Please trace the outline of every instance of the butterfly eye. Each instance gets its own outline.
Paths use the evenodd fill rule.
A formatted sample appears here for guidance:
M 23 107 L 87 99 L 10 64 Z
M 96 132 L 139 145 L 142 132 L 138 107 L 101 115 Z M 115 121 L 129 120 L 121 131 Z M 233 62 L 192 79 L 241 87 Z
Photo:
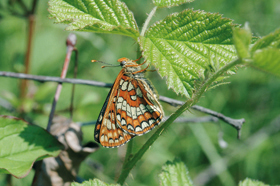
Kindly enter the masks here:
M 121 66 L 124 66 L 125 65 L 127 61 L 124 60 L 120 62 Z

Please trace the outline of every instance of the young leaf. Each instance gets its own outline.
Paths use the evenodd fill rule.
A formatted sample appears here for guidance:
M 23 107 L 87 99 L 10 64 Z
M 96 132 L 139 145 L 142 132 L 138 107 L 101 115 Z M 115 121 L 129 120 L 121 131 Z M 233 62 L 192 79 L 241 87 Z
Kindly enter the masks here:
M 94 179 L 92 180 L 86 181 L 80 184 L 80 183 L 73 182 L 71 185 L 72 186 L 121 186 L 118 184 L 108 184 L 103 182 L 98 179 Z
M 255 67 L 260 70 L 267 71 L 265 72 L 271 73 L 275 75 L 280 76 L 280 49 L 274 48 L 264 48 L 266 49 L 257 50 L 254 54 L 253 59 L 253 63 L 249 63 L 254 67 Z
M 177 159 L 176 159 L 172 162 L 168 161 L 162 168 L 162 173 L 160 174 L 159 175 L 161 186 L 179 186 L 183 185 L 188 186 L 193 186 L 193 184 L 188 174 L 188 171 L 186 167 L 183 162 Z
M 55 19 L 57 23 L 65 23 L 70 25 L 65 29 L 70 30 L 87 31 L 104 33 L 119 34 L 129 36 L 135 39 L 138 37 L 139 33 L 137 25 L 132 12 L 128 9 L 126 5 L 118 0 L 97 0 L 93 1 L 65 0 L 49 0 L 49 11 L 51 15 L 50 17 Z
M 232 41 L 232 20 L 224 18 L 219 14 L 213 14 L 200 11 L 186 10 L 180 13 L 176 13 L 168 16 L 164 19 L 151 26 L 147 31 L 144 37 L 141 37 L 139 42 L 144 56 L 148 62 L 154 64 L 159 70 L 160 75 L 167 78 L 167 83 L 169 88 L 173 88 L 177 94 L 180 93 L 188 97 L 191 97 L 194 86 L 194 81 L 200 77 L 211 60 L 214 60 L 219 62 L 220 67 L 232 60 L 237 56 Z
M 238 186 L 270 186 L 268 185 L 263 183 L 263 182 L 252 180 L 248 178 L 247 177 L 244 181 L 240 182 Z
M 246 23 L 244 27 L 245 28 L 234 28 L 233 31 L 233 39 L 235 47 L 239 57 L 242 58 L 246 58 L 250 57 L 249 48 L 250 43 L 251 45 L 251 40 L 252 36 L 251 31 L 247 23 Z
M 161 8 L 164 7 L 170 7 L 177 6 L 182 4 L 187 3 L 194 1 L 195 0 L 167 0 L 169 1 L 165 0 L 153 0 L 153 3 L 157 6 Z
M 274 32 L 262 38 L 255 42 L 251 50 L 252 55 L 256 50 L 261 49 L 268 48 L 266 47 L 276 48 L 280 49 L 280 29 L 279 29 Z
M 64 147 L 63 145 L 56 140 L 56 138 L 43 129 L 37 126 L 27 124 L 25 121 L 9 116 L 1 117 L 0 118 L 0 172 L 4 172 L 3 169 L 7 171 L 14 176 L 18 178 L 25 177 L 29 172 L 32 167 L 33 163 L 39 158 L 40 159 L 53 156 L 57 156 Z

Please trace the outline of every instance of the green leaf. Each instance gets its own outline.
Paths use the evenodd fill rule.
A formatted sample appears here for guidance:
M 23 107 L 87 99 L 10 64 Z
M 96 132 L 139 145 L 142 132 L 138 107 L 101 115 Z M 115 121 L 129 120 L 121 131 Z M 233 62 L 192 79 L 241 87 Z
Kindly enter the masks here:
M 93 180 L 86 181 L 80 184 L 81 183 L 77 183 L 75 182 L 71 183 L 71 186 L 121 186 L 118 184 L 108 184 L 101 181 L 97 179 L 93 179 Z
M 194 1 L 195 0 L 153 0 L 153 3 L 157 6 L 161 8 L 164 7 L 170 7 L 177 6 L 182 4 L 187 3 Z
M 188 186 L 193 186 L 193 184 L 188 174 L 188 171 L 186 167 L 183 162 L 177 159 L 176 159 L 172 162 L 168 161 L 162 168 L 162 173 L 160 174 L 159 175 L 161 186 L 179 186 L 183 185 Z
M 277 29 L 276 31 L 262 38 L 255 42 L 251 50 L 252 55 L 256 50 L 261 49 L 267 48 L 268 47 L 272 48 L 276 48 L 280 49 L 280 29 Z
M 49 0 L 49 11 L 51 15 L 50 17 L 55 19 L 57 23 L 65 23 L 70 25 L 65 29 L 69 30 L 73 30 L 104 33 L 119 34 L 129 36 L 135 39 L 139 36 L 138 28 L 132 12 L 128 9 L 126 5 L 118 0 L 86 0 L 82 1 L 78 0 Z
M 232 60 L 236 57 L 236 54 L 232 39 L 232 20 L 223 18 L 218 14 L 213 14 L 202 11 L 185 10 L 185 11 L 167 16 L 167 17 L 151 26 L 147 31 L 144 37 L 141 37 L 139 42 L 144 56 L 148 62 L 154 64 L 162 77 L 167 77 L 168 88 L 173 88 L 176 93 L 180 93 L 190 98 L 194 89 L 194 83 L 200 76 L 204 74 L 204 71 L 210 63 L 211 60 L 218 61 L 220 67 Z
M 0 119 L 0 169 L 2 173 L 7 171 L 17 178 L 21 178 L 26 176 L 29 172 L 32 167 L 33 163 L 39 158 L 40 159 L 53 156 L 57 156 L 64 147 L 61 143 L 58 142 L 56 138 L 43 129 L 37 126 L 27 124 L 26 122 L 17 118 L 9 116 L 2 116 Z
M 263 71 L 274 74 L 275 75 L 280 76 L 280 49 L 274 48 L 264 48 L 266 49 L 257 50 L 254 54 L 253 59 L 253 63 L 251 63 L 249 64 L 256 68 Z
M 252 36 L 251 31 L 247 23 L 246 23 L 244 27 L 245 28 L 234 28 L 233 31 L 233 39 L 235 46 L 237 52 L 239 57 L 242 58 L 246 58 L 250 57 L 249 48 L 249 46 L 251 43 Z
M 262 182 L 254 180 L 252 180 L 248 178 L 247 177 L 244 181 L 240 182 L 238 186 L 270 186 L 266 184 L 265 184 Z

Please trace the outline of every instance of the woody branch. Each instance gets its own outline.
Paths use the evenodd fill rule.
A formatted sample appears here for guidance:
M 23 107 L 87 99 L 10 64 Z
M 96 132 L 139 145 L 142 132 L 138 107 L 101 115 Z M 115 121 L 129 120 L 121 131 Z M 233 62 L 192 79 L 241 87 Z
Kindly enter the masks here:
M 65 83 L 78 84 L 94 86 L 110 88 L 113 84 L 96 81 L 80 79 L 64 78 L 55 77 L 49 76 L 42 76 L 34 75 L 19 73 L 10 72 L 0 71 L 0 76 L 7 77 L 15 78 L 32 80 L 42 82 L 52 82 Z M 191 107 L 191 108 L 210 115 L 220 119 L 221 120 L 236 128 L 239 132 L 245 120 L 246 119 L 240 118 L 242 119 L 235 119 L 225 116 L 222 114 L 206 108 L 199 106 L 195 105 Z M 159 100 L 160 100 L 169 104 L 173 106 L 179 106 L 183 104 L 184 102 L 163 96 L 159 96 Z M 240 132 L 239 135 L 240 137 Z

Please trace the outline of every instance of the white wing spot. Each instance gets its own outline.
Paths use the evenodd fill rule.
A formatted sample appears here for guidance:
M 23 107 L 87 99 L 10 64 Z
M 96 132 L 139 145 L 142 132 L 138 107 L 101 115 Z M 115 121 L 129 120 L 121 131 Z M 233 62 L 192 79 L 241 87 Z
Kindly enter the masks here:
M 141 127 L 137 126 L 135 129 L 135 132 L 139 132 L 142 131 Z
M 128 91 L 130 91 L 134 89 L 134 87 L 131 82 L 129 82 L 128 87 Z
M 101 116 L 103 115 L 100 115 L 99 120 L 99 122 L 101 122 L 103 117 Z
M 123 141 L 124 139 L 121 135 L 119 138 L 120 141 Z
M 107 124 L 107 129 L 111 130 L 112 126 L 112 122 L 111 124 L 110 120 L 107 119 L 105 120 Z
M 128 101 L 124 100 L 122 106 L 122 110 L 126 111 L 127 106 L 127 102 Z
M 131 95 L 130 98 L 131 96 L 131 100 L 136 101 L 137 97 L 136 95 Z
M 100 139 L 100 142 L 104 142 L 105 138 L 103 134 Z
M 105 136 L 105 142 L 108 142 L 108 136 Z
M 120 121 L 121 121 L 121 115 L 119 114 L 117 114 L 117 120 Z
M 112 138 L 113 136 L 111 132 L 108 132 L 108 138 Z
M 141 123 L 141 127 L 144 129 L 150 126 L 146 121 L 144 121 Z
M 122 84 L 121 88 L 124 92 L 127 88 L 127 86 L 128 82 L 126 81 Z
M 149 122 L 150 126 L 151 125 L 156 122 L 154 119 L 150 119 Z
M 126 123 L 125 119 L 122 119 L 121 121 L 121 125 L 126 125 Z
M 113 139 L 109 139 L 109 143 L 114 143 Z
M 143 97 L 141 89 L 138 87 L 137 87 L 136 91 L 136 95 L 140 97 Z
M 122 85 L 124 81 L 122 78 L 120 81 L 120 85 Z
M 137 119 L 136 111 L 136 107 L 131 107 L 132 120 L 133 119 Z
M 134 129 L 132 125 L 128 125 L 127 128 L 129 130 L 135 131 L 134 130 Z

